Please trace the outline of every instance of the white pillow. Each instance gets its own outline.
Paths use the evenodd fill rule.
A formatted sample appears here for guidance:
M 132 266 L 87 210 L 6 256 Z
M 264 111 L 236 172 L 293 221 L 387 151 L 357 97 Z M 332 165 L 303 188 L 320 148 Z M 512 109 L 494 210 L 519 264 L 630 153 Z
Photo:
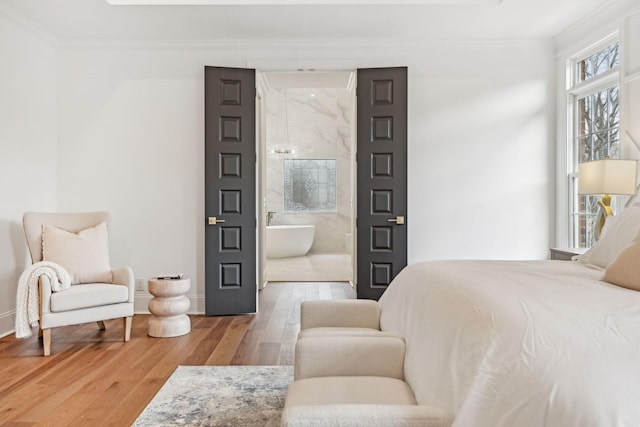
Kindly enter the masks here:
M 77 233 L 70 232 L 44 223 L 42 236 L 43 260 L 57 263 L 66 269 L 69 273 L 72 284 L 87 283 L 112 283 L 112 277 L 108 247 L 107 224 L 103 222 L 95 226 L 82 230 Z
M 624 248 L 630 244 L 635 236 L 640 230 L 640 207 L 631 206 L 627 208 L 617 215 L 613 217 L 608 218 L 600 238 L 589 251 L 580 257 L 580 261 L 602 268 L 606 268 Z

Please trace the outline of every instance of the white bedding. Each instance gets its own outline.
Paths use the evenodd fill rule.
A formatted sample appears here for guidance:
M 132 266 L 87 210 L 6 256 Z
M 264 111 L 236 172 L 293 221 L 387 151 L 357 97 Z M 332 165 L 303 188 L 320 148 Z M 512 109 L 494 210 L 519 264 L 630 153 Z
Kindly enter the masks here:
M 466 261 L 431 261 L 408 266 L 394 280 L 381 299 L 382 309 L 381 328 L 404 336 L 406 342 L 405 375 L 419 403 L 439 406 L 455 415 L 454 427 L 601 426 L 640 427 L 640 293 L 598 281 L 604 272 L 577 262 L 553 261 Z

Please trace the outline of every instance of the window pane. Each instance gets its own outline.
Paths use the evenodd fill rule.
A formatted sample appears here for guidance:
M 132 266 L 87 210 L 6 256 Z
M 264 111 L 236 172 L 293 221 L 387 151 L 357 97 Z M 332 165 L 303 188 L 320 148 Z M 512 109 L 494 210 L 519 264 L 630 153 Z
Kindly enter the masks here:
M 577 63 L 577 67 L 576 68 L 578 73 L 577 80 L 579 82 L 586 81 L 602 74 L 620 65 L 619 46 L 618 41 L 617 43 L 612 44 L 592 55 Z
M 577 206 L 574 212 L 574 231 L 576 247 L 591 247 L 595 242 L 595 230 L 598 212 L 598 197 L 594 196 L 577 196 L 575 200 L 577 201 Z
M 615 86 L 577 100 L 577 127 L 576 131 L 578 162 L 603 159 L 608 156 L 613 158 L 617 157 L 619 140 L 619 86 Z
M 619 158 L 619 86 L 615 86 L 592 94 L 576 100 L 576 154 L 578 163 L 587 161 L 604 159 L 606 157 Z M 599 210 L 598 202 L 599 196 L 578 196 L 578 189 L 574 184 L 574 210 L 572 216 L 574 235 L 574 240 L 573 244 L 577 247 L 591 247 L 595 241 L 595 224 Z

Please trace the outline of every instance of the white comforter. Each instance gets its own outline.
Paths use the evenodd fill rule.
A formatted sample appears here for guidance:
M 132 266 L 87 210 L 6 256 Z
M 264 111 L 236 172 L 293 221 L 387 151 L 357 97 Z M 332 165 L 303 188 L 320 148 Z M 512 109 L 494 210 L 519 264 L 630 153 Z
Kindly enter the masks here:
M 604 272 L 575 262 L 555 261 L 433 261 L 408 266 L 396 277 L 381 299 L 382 308 L 381 329 L 399 333 L 406 341 L 405 375 L 419 403 L 439 406 L 455 415 L 454 427 L 598 426 L 640 427 L 640 292 L 617 287 L 598 280 Z

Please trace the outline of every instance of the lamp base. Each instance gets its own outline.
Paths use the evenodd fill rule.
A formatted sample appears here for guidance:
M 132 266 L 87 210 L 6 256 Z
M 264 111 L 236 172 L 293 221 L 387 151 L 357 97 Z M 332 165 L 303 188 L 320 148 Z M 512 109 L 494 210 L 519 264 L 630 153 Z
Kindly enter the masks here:
M 596 241 L 600 238 L 604 225 L 606 221 L 607 217 L 614 215 L 613 211 L 610 205 L 611 203 L 611 197 L 609 194 L 605 194 L 598 202 L 600 208 L 597 222 L 596 227 Z

